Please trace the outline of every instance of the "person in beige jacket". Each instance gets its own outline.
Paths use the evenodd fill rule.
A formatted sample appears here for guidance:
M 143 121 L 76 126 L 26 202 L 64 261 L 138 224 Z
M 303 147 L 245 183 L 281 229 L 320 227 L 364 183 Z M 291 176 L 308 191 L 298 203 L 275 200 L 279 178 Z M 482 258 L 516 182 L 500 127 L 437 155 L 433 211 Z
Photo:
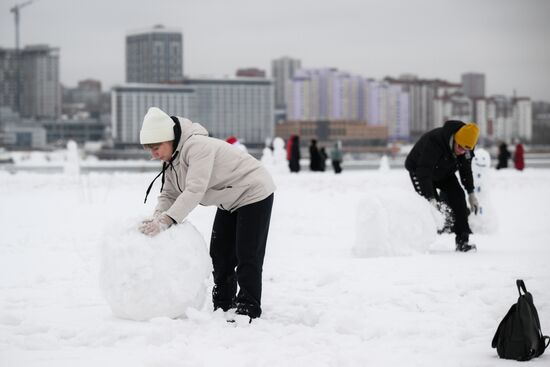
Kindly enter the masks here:
M 140 133 L 140 143 L 151 153 L 152 157 L 163 161 L 162 170 L 148 187 L 145 201 L 157 177 L 162 176 L 161 192 L 152 218 L 144 221 L 139 228 L 145 234 L 153 236 L 177 223 L 181 223 L 198 204 L 218 206 L 213 226 L 210 247 L 210 255 L 212 259 L 214 284 L 212 295 L 214 310 L 221 308 L 225 311 L 234 309 L 235 313 L 255 318 L 261 316 L 262 270 L 273 202 L 275 186 L 270 175 L 260 162 L 248 154 L 226 142 L 209 136 L 207 130 L 199 124 L 182 117 L 170 116 L 158 108 L 152 106 L 145 115 Z

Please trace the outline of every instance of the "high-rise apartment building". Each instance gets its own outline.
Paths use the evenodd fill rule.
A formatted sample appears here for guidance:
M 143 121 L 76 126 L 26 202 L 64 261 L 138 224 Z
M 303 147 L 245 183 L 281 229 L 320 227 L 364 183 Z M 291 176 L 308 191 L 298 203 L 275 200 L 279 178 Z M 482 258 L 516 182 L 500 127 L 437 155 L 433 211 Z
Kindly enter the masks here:
M 458 120 L 466 122 L 472 121 L 474 116 L 474 102 L 469 98 L 459 91 L 450 95 L 445 95 L 434 99 L 434 117 L 436 121 L 441 121 L 440 126 L 447 120 Z
M 359 122 L 372 127 L 385 127 L 386 137 L 392 140 L 408 140 L 410 133 L 410 121 L 409 94 L 399 85 L 394 85 L 384 81 L 373 80 L 332 68 L 322 69 L 301 69 L 296 72 L 294 77 L 287 85 L 287 121 L 294 122 L 319 122 L 330 123 L 339 121 L 348 123 Z
M 368 124 L 371 126 L 387 126 L 388 130 L 388 138 L 391 140 L 408 140 L 410 136 L 410 120 L 409 95 L 401 85 L 388 83 L 387 81 L 382 81 L 368 80 L 368 92 L 367 90 L 368 100 L 367 108 L 368 114 Z
M 155 106 L 160 108 L 172 115 L 193 118 L 196 114 L 196 96 L 194 87 L 179 85 L 171 85 L 146 83 L 148 84 L 129 84 L 113 87 L 111 91 L 112 104 L 111 130 L 112 138 L 116 143 L 133 145 L 134 144 L 139 144 L 139 133 L 144 116 L 150 107 Z
M 531 142 L 534 144 L 550 144 L 550 102 L 537 101 L 532 103 L 532 111 L 533 127 L 532 138 Z
M 273 117 L 274 113 L 273 100 L 273 84 L 271 79 L 246 77 L 247 78 L 207 78 L 185 79 L 185 85 L 191 86 L 196 90 L 197 114 L 194 119 L 205 126 L 211 135 L 221 139 L 225 139 L 230 136 L 235 136 L 242 142 L 248 146 L 255 147 L 263 147 L 267 138 L 274 138 L 274 128 Z
M 263 147 L 266 138 L 273 138 L 274 129 L 273 120 L 273 87 L 271 79 L 261 78 L 204 79 L 186 79 L 183 84 L 126 84 L 112 88 L 112 130 L 113 138 L 116 143 L 129 144 L 139 144 L 139 132 L 143 118 L 149 107 L 156 106 L 170 114 L 189 118 L 193 121 L 201 123 L 213 137 L 224 139 L 232 135 L 248 146 L 256 147 Z
M 60 116 L 61 106 L 61 92 L 59 80 L 59 49 L 50 47 L 46 45 L 35 45 L 26 47 L 20 51 L 19 60 L 20 83 L 19 94 L 19 106 L 17 100 L 17 55 L 15 49 L 0 49 L 0 106 L 8 107 L 14 111 L 18 111 L 22 117 L 39 119 L 46 118 L 54 118 Z
M 288 57 L 281 57 L 281 58 L 273 60 L 271 64 L 272 68 L 272 77 L 274 81 L 275 97 L 275 109 L 286 109 L 286 98 L 287 82 L 293 78 L 297 70 L 301 68 L 301 62 L 299 59 L 295 59 Z
M 524 141 L 530 142 L 532 139 L 532 132 L 533 128 L 532 117 L 532 103 L 530 98 L 524 97 L 517 97 L 513 99 L 513 117 L 515 124 L 515 128 L 513 131 L 513 137 L 518 138 Z
M 152 28 L 131 32 L 126 37 L 126 82 L 131 83 L 166 83 L 181 82 L 183 79 L 183 38 L 181 30 L 166 28 L 161 25 L 157 25 Z
M 409 99 L 410 137 L 414 140 L 418 139 L 424 133 L 434 128 L 442 125 L 444 121 L 440 121 L 441 117 L 434 114 L 434 100 L 439 97 L 440 98 L 453 94 L 461 90 L 461 85 L 437 79 L 420 79 L 413 75 L 406 75 L 396 79 L 392 78 L 384 79 L 392 85 L 400 85 L 404 92 L 408 93 Z
M 16 53 L 15 49 L 0 48 L 0 107 L 9 107 L 13 112 L 18 110 L 16 94 L 17 94 L 17 76 Z
M 59 48 L 52 48 L 46 45 L 36 45 L 34 46 L 28 46 L 21 50 L 21 98 L 20 103 L 21 109 L 19 114 L 23 117 L 36 118 L 40 119 L 45 118 L 55 118 L 59 116 L 61 111 L 61 92 L 59 70 Z
M 485 97 L 485 74 L 479 73 L 469 72 L 471 73 L 466 73 L 462 74 L 461 79 L 463 91 L 466 96 L 470 98 L 474 98 Z
M 96 117 L 99 115 L 101 109 L 102 89 L 101 83 L 99 80 L 89 79 L 79 81 L 77 86 L 72 92 L 72 98 L 74 103 L 81 103 L 85 105 L 86 110 Z
M 511 98 L 500 95 L 495 95 L 487 99 L 487 122 L 490 128 L 488 135 L 488 139 L 493 142 L 503 141 L 511 143 L 514 139 L 518 138 L 525 142 L 530 142 L 533 137 L 533 127 L 532 104 L 531 99 L 523 97 L 517 98 L 518 97 Z
M 344 121 L 367 121 L 367 82 L 363 77 L 340 71 L 333 68 L 325 68 L 321 69 L 299 69 L 287 84 L 287 121 L 315 121 L 322 120 L 333 121 L 337 120 Z

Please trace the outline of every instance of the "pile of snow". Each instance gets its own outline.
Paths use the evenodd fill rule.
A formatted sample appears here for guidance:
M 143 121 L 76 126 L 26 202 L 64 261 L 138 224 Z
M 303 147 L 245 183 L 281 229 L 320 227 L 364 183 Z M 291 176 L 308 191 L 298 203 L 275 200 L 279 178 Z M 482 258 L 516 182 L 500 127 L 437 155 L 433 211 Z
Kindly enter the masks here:
M 113 246 L 144 247 L 143 238 L 133 229 L 125 219 L 109 240 L 98 228 L 121 222 L 121 218 L 144 216 L 154 210 L 154 197 L 144 206 L 143 194 L 154 173 L 92 172 L 72 181 L 60 173 L 22 172 L 11 174 L 0 170 L 0 227 L 0 366 L 45 367 L 76 366 L 80 367 L 285 366 L 387 366 L 430 367 L 451 366 L 517 367 L 545 366 L 550 358 L 548 352 L 528 365 L 519 365 L 499 359 L 490 344 L 499 323 L 517 297 L 515 279 L 524 279 L 534 298 L 545 335 L 550 329 L 550 269 L 549 265 L 550 169 L 492 170 L 490 192 L 495 211 L 499 214 L 499 225 L 495 234 L 475 234 L 469 238 L 478 245 L 478 252 L 455 253 L 453 233 L 438 235 L 426 254 L 361 258 L 351 256 L 356 234 L 357 200 L 371 193 L 400 226 L 408 225 L 402 208 L 419 208 L 413 200 L 402 199 L 396 215 L 387 205 L 398 205 L 394 197 L 385 201 L 375 190 L 403 190 L 416 197 L 407 171 L 400 167 L 389 171 L 348 169 L 341 175 L 309 173 L 273 175 L 277 186 L 263 271 L 262 318 L 245 325 L 226 322 L 223 312 L 213 312 L 209 299 L 198 309 L 190 307 L 182 318 L 159 317 L 144 323 L 115 318 L 99 287 L 98 277 L 102 260 L 99 249 L 108 240 Z M 188 215 L 208 244 L 217 208 L 199 206 Z M 370 223 L 366 224 L 365 237 L 377 229 Z M 32 216 L 22 203 L 32 201 Z M 160 182 L 152 190 L 158 194 Z M 207 280 L 207 293 L 213 284 Z M 181 267 L 187 266 L 183 257 Z
M 200 308 L 205 301 L 206 282 L 211 270 L 207 247 L 203 238 L 194 226 L 187 222 L 174 226 L 154 237 L 148 237 L 139 232 L 135 223 L 124 228 L 108 230 L 103 239 L 100 279 L 103 293 L 115 316 L 126 319 L 137 320 L 147 320 L 157 317 L 177 318 L 183 315 L 189 307 Z
M 413 192 L 396 189 L 387 189 L 373 192 L 359 201 L 356 213 L 356 240 L 352 252 L 358 257 L 396 256 L 427 252 L 431 244 L 436 240 L 437 228 L 442 226 L 444 220 L 443 216 L 422 197 Z

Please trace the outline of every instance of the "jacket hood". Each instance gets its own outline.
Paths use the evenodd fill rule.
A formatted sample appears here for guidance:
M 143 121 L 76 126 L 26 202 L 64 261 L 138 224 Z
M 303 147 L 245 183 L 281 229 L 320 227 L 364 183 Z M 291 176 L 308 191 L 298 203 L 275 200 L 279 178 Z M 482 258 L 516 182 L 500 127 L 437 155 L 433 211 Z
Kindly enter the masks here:
M 181 129 L 181 133 L 179 141 L 174 153 L 181 152 L 184 144 L 191 136 L 196 135 L 209 136 L 208 131 L 201 124 L 193 122 L 186 118 L 180 117 L 176 117 L 179 122 Z M 178 160 L 177 156 L 174 160 Z
M 153 179 L 146 191 L 144 203 L 145 203 L 154 183 L 159 176 L 162 176 L 161 182 L 162 182 L 160 191 L 162 192 L 165 181 L 165 171 L 171 166 L 173 170 L 173 164 L 178 162 L 180 158 L 184 143 L 193 135 L 198 135 L 209 136 L 208 131 L 203 126 L 198 123 L 194 123 L 190 120 L 182 117 L 170 116 L 175 123 L 174 128 L 175 140 L 174 144 L 178 143 L 169 162 L 163 162 L 162 169 L 160 173 Z M 177 132 L 179 132 L 179 136 L 176 136 Z M 177 182 L 178 188 L 179 188 L 179 182 Z

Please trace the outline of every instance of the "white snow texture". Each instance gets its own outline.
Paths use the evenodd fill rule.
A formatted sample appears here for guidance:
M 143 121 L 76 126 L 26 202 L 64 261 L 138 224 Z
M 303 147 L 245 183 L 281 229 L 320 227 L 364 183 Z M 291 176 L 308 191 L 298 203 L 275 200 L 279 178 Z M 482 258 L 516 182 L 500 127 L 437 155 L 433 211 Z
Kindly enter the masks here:
M 478 246 L 478 252 L 455 253 L 454 234 L 437 235 L 426 253 L 414 253 L 412 237 L 428 240 L 435 232 L 412 223 L 429 223 L 434 217 L 428 202 L 414 192 L 408 173 L 403 167 L 384 171 L 345 168 L 342 175 L 319 172 L 286 172 L 272 174 L 277 186 L 263 270 L 262 317 L 249 324 L 228 323 L 222 311 L 213 312 L 210 297 L 202 297 L 204 278 L 210 268 L 203 243 L 196 248 L 186 242 L 184 225 L 179 225 L 151 239 L 136 232 L 138 220 L 153 212 L 156 202 L 153 198 L 143 205 L 144 189 L 156 172 L 91 172 L 70 180 L 64 173 L 19 172 L 15 174 L 0 171 L 0 367 L 304 367 L 404 366 L 409 367 L 514 367 L 520 364 L 499 359 L 490 343 L 498 325 L 517 298 L 516 279 L 524 279 L 533 296 L 544 334 L 550 331 L 550 227 L 547 222 L 550 217 L 550 169 L 491 170 L 488 186 L 499 226 L 494 233 L 474 233 L 469 239 Z M 182 318 L 156 317 L 144 323 L 113 317 L 113 301 L 105 302 L 98 275 L 109 266 L 105 285 L 114 293 L 116 285 L 126 293 L 126 304 L 165 297 L 158 288 L 130 288 L 153 285 L 115 284 L 116 277 L 135 272 L 141 282 L 147 273 L 167 289 L 170 284 L 189 301 L 191 281 L 179 271 L 196 273 L 199 307 L 188 306 Z M 409 250 L 410 256 L 355 257 L 356 236 L 362 233 L 365 240 L 376 234 L 390 245 L 398 243 Z M 217 208 L 198 206 L 188 217 L 208 245 Z M 367 222 L 369 204 L 357 207 L 359 198 L 376 202 L 385 220 Z M 550 351 L 523 366 L 549 366 Z M 26 161 L 27 167 L 38 164 L 34 151 Z M 357 228 L 357 214 L 363 215 L 363 228 Z M 207 295 L 214 285 L 210 274 L 207 281 Z M 379 234 L 379 222 L 388 225 Z M 154 271 L 166 271 L 164 279 Z M 153 191 L 158 193 L 161 184 L 157 182 Z M 145 270 L 130 267 L 136 262 Z M 385 237 L 394 233 L 398 240 Z M 479 194 L 480 205 L 486 203 Z
M 115 316 L 126 319 L 137 320 L 149 320 L 156 317 L 176 318 L 184 315 L 188 307 L 200 308 L 205 300 L 206 283 L 211 267 L 206 244 L 201 235 L 191 223 L 186 222 L 171 227 L 167 230 L 153 237 L 146 236 L 137 230 L 135 223 L 140 221 L 133 221 L 131 226 L 113 228 L 107 231 L 103 238 L 100 279 L 103 293 Z
M 438 226 L 443 220 L 441 214 L 434 209 L 425 199 L 413 192 L 395 189 L 377 190 L 359 201 L 356 214 L 356 239 L 353 253 L 358 257 L 396 256 L 427 252 L 431 243 L 435 241 Z

